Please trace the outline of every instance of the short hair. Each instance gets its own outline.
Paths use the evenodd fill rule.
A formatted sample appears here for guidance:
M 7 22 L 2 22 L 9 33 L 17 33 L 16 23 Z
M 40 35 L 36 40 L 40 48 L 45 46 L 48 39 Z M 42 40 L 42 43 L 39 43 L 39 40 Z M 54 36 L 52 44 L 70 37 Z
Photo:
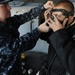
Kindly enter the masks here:
M 63 5 L 63 6 L 65 9 L 66 10 L 69 12 L 75 11 L 74 10 L 74 6 L 72 2 L 68 0 L 62 0 L 56 4 L 54 5 L 56 6 Z

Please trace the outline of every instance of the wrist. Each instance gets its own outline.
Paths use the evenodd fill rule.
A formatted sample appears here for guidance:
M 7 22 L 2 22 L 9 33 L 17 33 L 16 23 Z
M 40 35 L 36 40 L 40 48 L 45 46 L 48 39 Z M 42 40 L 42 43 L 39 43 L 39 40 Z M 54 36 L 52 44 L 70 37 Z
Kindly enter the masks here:
M 39 25 L 38 30 L 40 33 L 41 31 L 40 26 Z
M 45 5 L 46 4 L 43 5 L 44 9 L 47 9 Z
M 42 10 L 46 10 L 45 6 L 43 4 L 41 7 Z

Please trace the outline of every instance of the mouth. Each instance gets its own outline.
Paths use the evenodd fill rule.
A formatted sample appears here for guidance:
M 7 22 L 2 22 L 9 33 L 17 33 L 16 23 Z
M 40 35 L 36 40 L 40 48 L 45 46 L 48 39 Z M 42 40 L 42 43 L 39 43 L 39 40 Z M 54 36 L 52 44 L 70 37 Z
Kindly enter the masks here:
M 8 15 L 11 16 L 11 12 L 8 12 Z

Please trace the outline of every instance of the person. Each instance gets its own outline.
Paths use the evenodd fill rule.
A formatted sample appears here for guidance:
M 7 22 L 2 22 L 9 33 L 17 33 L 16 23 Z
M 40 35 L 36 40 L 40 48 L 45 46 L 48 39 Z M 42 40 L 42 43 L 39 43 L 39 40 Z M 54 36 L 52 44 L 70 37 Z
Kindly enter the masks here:
M 68 72 L 68 75 L 70 74 L 71 75 L 75 75 L 75 24 L 74 11 L 74 7 L 73 3 L 67 0 L 63 1 L 63 0 L 59 2 L 55 5 L 54 5 L 53 9 L 48 12 L 47 10 L 46 13 L 48 14 L 45 14 L 47 20 L 48 18 L 50 19 L 47 24 L 50 28 L 49 32 L 47 33 L 41 33 L 40 39 L 41 38 L 43 40 L 47 41 L 48 45 L 49 43 L 48 58 L 45 65 L 44 64 L 40 71 L 40 75 L 66 75 Z M 53 18 L 50 16 L 48 16 L 49 14 L 53 16 Z
M 15 15 L 11 17 L 11 11 L 10 13 L 11 8 L 8 3 L 11 1 L 9 0 L 0 0 L 0 75 L 21 75 L 21 70 L 19 69 L 21 69 L 19 61 L 18 62 L 20 55 L 19 57 L 20 53 L 22 53 L 23 52 L 31 49 L 35 46 L 41 32 L 46 32 L 50 29 L 48 28 L 50 27 L 46 26 L 46 22 L 45 22 L 39 26 L 39 27 L 35 29 L 31 32 L 24 35 L 20 37 L 19 36 L 18 28 L 24 23 L 30 20 L 35 18 L 36 17 L 42 12 L 46 9 L 48 8 L 52 8 L 52 3 L 53 5 L 52 1 L 49 1 L 43 5 L 37 7 L 30 10 L 30 11 L 23 14 L 17 15 Z

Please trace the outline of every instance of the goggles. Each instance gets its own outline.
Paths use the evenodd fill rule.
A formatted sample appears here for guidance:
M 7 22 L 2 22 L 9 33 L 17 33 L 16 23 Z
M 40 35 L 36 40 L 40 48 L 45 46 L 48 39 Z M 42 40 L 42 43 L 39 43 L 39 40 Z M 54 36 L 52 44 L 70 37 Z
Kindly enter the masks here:
M 73 15 L 74 13 L 74 11 L 69 12 L 64 9 L 53 9 L 49 12 L 52 14 L 54 12 L 62 12 L 62 14 L 66 16 L 68 19 L 68 17 Z

